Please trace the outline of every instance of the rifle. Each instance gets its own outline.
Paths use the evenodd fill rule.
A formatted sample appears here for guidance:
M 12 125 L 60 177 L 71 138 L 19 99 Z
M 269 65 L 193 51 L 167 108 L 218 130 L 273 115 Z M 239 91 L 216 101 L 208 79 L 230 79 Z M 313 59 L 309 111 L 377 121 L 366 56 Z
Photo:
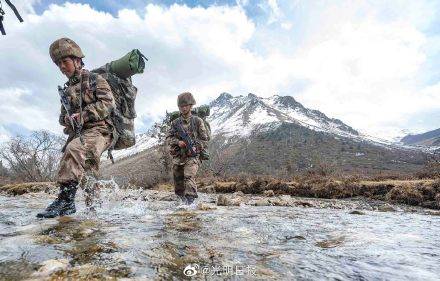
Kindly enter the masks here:
M 0 33 L 1 31 L 2 35 L 6 35 L 6 33 L 3 24 L 4 17 L 5 13 L 3 9 L 2 10 L 1 0 L 0 1 Z M 16 16 L 20 22 L 23 22 L 23 20 L 21 16 L 16 8 L 10 1 L 11 0 L 5 0 L 5 1 L 13 11 Z
M 185 142 L 186 146 L 186 151 L 188 156 L 193 157 L 197 156 L 198 154 L 195 141 L 193 140 L 183 127 L 182 122 L 180 119 L 178 123 L 177 121 L 177 134 L 178 132 L 180 138 Z
M 60 100 L 62 105 L 66 111 L 66 113 L 68 117 L 73 130 L 75 131 L 76 137 L 79 137 L 82 144 L 84 145 L 84 141 L 81 134 L 82 126 L 82 124 L 78 123 L 75 119 L 71 117 L 71 107 L 69 102 L 65 93 L 65 89 L 60 86 L 58 86 L 58 91 L 60 96 Z

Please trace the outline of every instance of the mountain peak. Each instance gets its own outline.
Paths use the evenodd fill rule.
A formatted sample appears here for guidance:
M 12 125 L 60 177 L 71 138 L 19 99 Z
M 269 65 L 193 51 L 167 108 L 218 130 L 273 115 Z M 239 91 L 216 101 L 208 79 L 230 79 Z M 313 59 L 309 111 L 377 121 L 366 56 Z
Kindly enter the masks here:
M 224 92 L 223 93 L 209 104 L 211 108 L 212 107 L 219 106 L 224 106 L 231 103 L 231 101 L 233 98 L 233 96 L 231 94 Z
M 270 127 L 282 125 L 284 123 L 293 123 L 316 131 L 325 132 L 342 136 L 358 136 L 358 132 L 346 124 L 339 120 L 328 117 L 320 111 L 306 108 L 291 96 L 282 96 L 276 95 L 267 98 L 263 98 L 251 93 L 245 96 L 236 96 L 234 97 L 227 93 L 222 93 L 219 97 L 210 104 L 214 113 L 208 118 L 212 124 L 213 134 L 222 133 L 229 137 L 236 136 L 247 136 L 258 130 Z
M 230 94 L 226 92 L 222 92 L 224 93 L 221 93 L 219 97 L 218 96 L 217 100 L 221 99 L 219 100 L 228 100 L 233 98 L 234 97 Z
M 258 96 L 252 93 L 248 93 L 248 96 L 246 97 L 251 98 L 260 98 Z

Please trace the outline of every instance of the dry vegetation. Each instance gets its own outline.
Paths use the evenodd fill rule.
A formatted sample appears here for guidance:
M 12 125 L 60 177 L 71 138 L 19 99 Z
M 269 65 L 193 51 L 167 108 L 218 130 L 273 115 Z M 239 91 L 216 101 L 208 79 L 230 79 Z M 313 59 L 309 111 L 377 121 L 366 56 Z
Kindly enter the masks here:
M 246 194 L 254 194 L 279 195 L 284 194 L 293 196 L 318 198 L 339 199 L 357 197 L 361 196 L 366 198 L 387 201 L 391 203 L 399 203 L 436 209 L 440 209 L 440 179 L 410 180 L 386 180 L 380 181 L 366 180 L 362 180 L 352 177 L 342 179 L 322 178 L 313 178 L 299 177 L 291 181 L 286 181 L 274 179 L 269 177 L 251 178 L 238 177 L 221 181 L 214 179 L 205 179 L 200 181 L 200 190 L 206 192 L 227 193 L 242 192 Z
M 1 186 L 0 187 L 0 192 L 15 196 L 18 195 L 35 192 L 48 192 L 53 191 L 57 188 L 55 188 L 55 184 L 51 182 L 32 182 L 30 183 L 25 183 L 9 184 Z

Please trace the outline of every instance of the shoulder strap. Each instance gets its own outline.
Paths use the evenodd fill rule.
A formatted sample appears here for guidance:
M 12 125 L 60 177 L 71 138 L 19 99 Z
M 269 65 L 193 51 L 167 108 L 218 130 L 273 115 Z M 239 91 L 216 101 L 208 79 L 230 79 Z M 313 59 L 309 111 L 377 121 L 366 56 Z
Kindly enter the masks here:
M 94 93 L 96 91 L 97 85 L 97 80 L 98 74 L 91 72 L 89 74 L 89 79 L 90 91 L 91 89 Z
M 191 130 L 193 133 L 195 138 L 198 138 L 198 130 L 197 132 L 195 121 L 196 123 L 196 116 L 192 115 L 190 120 L 190 124 Z

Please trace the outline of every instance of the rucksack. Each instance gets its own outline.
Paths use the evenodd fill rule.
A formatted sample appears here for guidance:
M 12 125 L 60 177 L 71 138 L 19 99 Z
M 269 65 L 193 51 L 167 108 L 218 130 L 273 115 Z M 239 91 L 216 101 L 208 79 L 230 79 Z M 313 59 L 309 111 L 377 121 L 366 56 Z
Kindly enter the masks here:
M 115 107 L 111 115 L 111 119 L 114 126 L 113 141 L 109 149 L 109 156 L 111 159 L 111 150 L 119 150 L 131 147 L 136 143 L 134 124 L 134 119 L 136 118 L 135 101 L 137 93 L 137 89 L 132 83 L 131 76 L 138 73 L 143 73 L 145 66 L 145 61 L 146 57 L 138 50 L 134 49 L 119 60 L 113 61 L 91 71 L 90 80 L 90 86 L 94 91 L 96 88 L 96 79 L 97 75 L 93 75 L 93 73 L 101 75 L 109 84 L 115 101 Z
M 208 140 L 212 139 L 211 138 L 211 128 L 209 123 L 206 118 L 210 116 L 210 107 L 207 105 L 202 105 L 191 110 L 192 115 L 194 115 L 200 117 L 203 121 L 207 130 L 208 136 Z M 178 111 L 173 111 L 175 112 L 167 113 L 167 120 L 171 125 L 171 122 L 180 117 L 180 112 Z

